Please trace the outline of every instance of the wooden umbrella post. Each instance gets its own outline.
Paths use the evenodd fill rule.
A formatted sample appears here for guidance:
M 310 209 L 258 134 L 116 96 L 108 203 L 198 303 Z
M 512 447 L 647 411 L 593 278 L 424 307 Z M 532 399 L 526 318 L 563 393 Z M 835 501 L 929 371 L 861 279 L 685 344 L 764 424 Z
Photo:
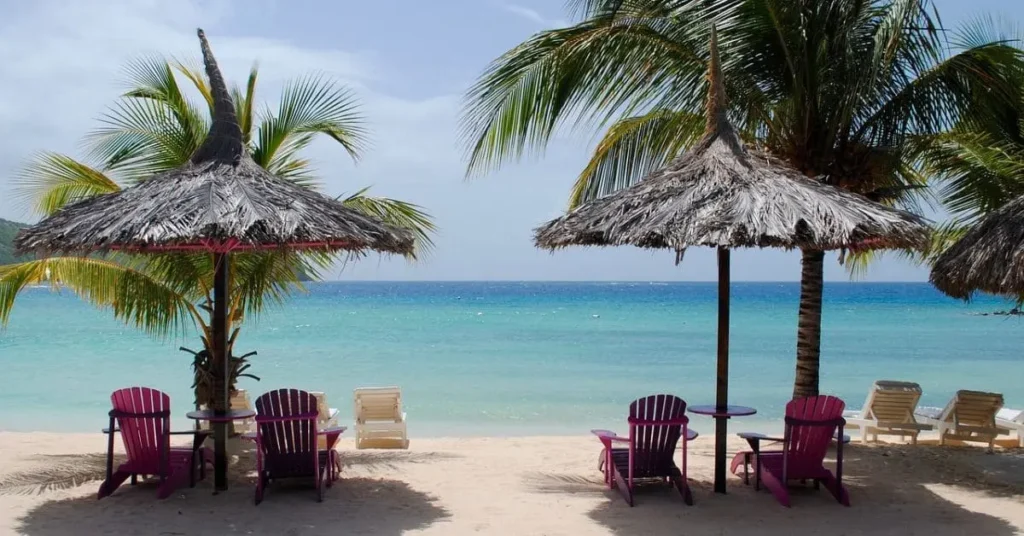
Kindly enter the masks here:
M 720 246 L 717 251 L 718 255 L 718 318 L 716 403 L 719 412 L 725 413 L 728 405 L 729 349 L 730 284 L 730 250 Z M 718 493 L 725 493 L 727 426 L 728 417 L 721 415 L 716 418 L 715 449 L 714 491 Z
M 216 359 L 220 359 L 223 391 L 217 394 L 223 396 L 221 404 L 215 404 L 214 411 L 227 411 L 230 407 L 229 389 L 230 381 L 230 362 L 227 346 L 227 302 L 229 298 L 229 253 L 214 253 L 215 264 L 213 318 L 211 325 L 212 341 Z M 215 455 L 214 459 L 215 491 L 227 490 L 227 461 L 226 444 L 229 424 L 224 419 L 213 422 Z

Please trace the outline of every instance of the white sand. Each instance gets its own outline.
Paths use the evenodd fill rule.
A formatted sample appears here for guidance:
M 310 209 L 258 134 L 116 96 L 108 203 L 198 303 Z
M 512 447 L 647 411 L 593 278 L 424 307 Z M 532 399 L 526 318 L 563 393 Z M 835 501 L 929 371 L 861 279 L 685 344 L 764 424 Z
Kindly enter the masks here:
M 354 451 L 350 442 L 340 446 L 346 466 L 343 476 L 318 504 L 312 490 L 298 486 L 272 487 L 260 507 L 252 505 L 251 459 L 244 455 L 232 469 L 232 489 L 215 497 L 209 480 L 159 502 L 153 485 L 124 486 L 112 496 L 97 502 L 94 495 L 103 472 L 104 437 L 98 434 L 0 433 L 0 534 L 59 535 L 121 534 L 136 535 L 266 534 L 271 535 L 374 534 L 654 535 L 793 534 L 1007 535 L 1024 533 L 1024 493 L 1019 475 L 1024 474 L 1024 456 L 1007 451 L 987 456 L 981 448 L 941 448 L 930 446 L 849 446 L 846 458 L 846 480 L 853 506 L 845 509 L 824 490 L 795 490 L 792 509 L 783 508 L 766 492 L 757 493 L 730 476 L 728 496 L 711 494 L 712 448 L 709 437 L 691 443 L 690 476 L 697 505 L 688 508 L 670 488 L 658 487 L 639 493 L 636 507 L 630 509 L 616 492 L 604 488 L 596 464 L 600 443 L 591 437 L 490 438 L 414 440 L 410 451 Z M 729 445 L 733 452 L 742 446 L 738 441 Z

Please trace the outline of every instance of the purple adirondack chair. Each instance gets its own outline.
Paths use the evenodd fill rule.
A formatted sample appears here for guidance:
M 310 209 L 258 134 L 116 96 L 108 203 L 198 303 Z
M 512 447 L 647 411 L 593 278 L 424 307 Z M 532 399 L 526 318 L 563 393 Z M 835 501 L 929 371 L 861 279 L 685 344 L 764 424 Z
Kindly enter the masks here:
M 209 452 L 201 446 L 208 433 L 201 431 L 170 432 L 170 401 L 168 395 L 158 390 L 144 387 L 132 387 L 116 391 L 110 396 L 113 408 L 109 413 L 110 424 L 103 432 L 108 434 L 108 446 L 106 466 L 106 480 L 101 484 L 98 494 L 98 500 L 110 495 L 126 480 L 131 478 L 131 484 L 135 486 L 138 476 L 154 475 L 159 477 L 158 499 L 166 498 L 177 488 L 187 483 L 194 487 L 197 465 L 201 478 L 205 478 L 205 466 L 211 459 Z M 120 432 L 128 460 L 113 471 L 114 432 Z M 191 447 L 171 448 L 170 435 L 191 435 L 194 439 Z
M 318 450 L 318 405 L 315 396 L 307 392 L 295 389 L 281 389 L 263 394 L 255 401 L 256 415 L 257 475 L 255 503 L 260 504 L 266 487 L 273 479 L 288 478 L 313 478 L 318 500 L 322 502 L 324 487 L 330 487 L 336 475 L 333 469 L 336 463 L 332 442 L 344 429 L 338 427 L 332 437 L 328 435 L 328 450 Z
M 617 487 L 629 505 L 634 506 L 633 490 L 636 484 L 642 481 L 669 482 L 680 492 L 686 504 L 693 505 L 693 500 L 686 475 L 686 462 L 687 458 L 686 441 L 682 441 L 682 460 L 681 469 L 675 465 L 673 458 L 680 437 L 697 436 L 688 432 L 688 419 L 685 414 L 686 402 L 679 398 L 671 395 L 653 395 L 634 401 L 630 406 L 628 437 L 620 437 L 612 432 L 601 430 L 593 430 L 604 446 L 606 484 L 610 487 Z M 614 443 L 628 443 L 628 448 L 613 448 Z
M 816 489 L 822 483 L 842 505 L 850 506 L 848 493 L 841 483 L 843 459 L 843 440 L 837 441 L 836 474 L 824 467 L 824 459 L 829 446 L 845 423 L 842 414 L 846 405 L 841 399 L 831 396 L 813 396 L 792 400 L 786 405 L 785 432 L 782 441 L 782 450 L 745 452 L 738 453 L 731 464 L 734 472 L 752 458 L 757 486 L 763 483 L 783 506 L 790 507 L 788 482 L 794 480 L 813 481 Z M 757 445 L 756 436 L 751 445 Z

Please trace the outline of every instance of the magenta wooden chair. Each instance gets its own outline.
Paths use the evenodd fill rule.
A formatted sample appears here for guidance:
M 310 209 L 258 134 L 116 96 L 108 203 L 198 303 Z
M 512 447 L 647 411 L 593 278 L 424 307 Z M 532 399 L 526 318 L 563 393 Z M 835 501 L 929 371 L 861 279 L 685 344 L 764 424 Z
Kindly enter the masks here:
M 211 462 L 210 452 L 201 446 L 208 434 L 202 431 L 170 432 L 170 401 L 168 395 L 158 390 L 144 387 L 133 387 L 116 391 L 110 396 L 113 408 L 109 413 L 110 423 L 103 431 L 108 434 L 106 477 L 98 492 L 98 500 L 108 496 L 130 477 L 132 486 L 136 484 L 138 476 L 157 476 L 160 480 L 157 495 L 160 499 L 166 498 L 177 488 L 187 483 L 194 487 L 197 467 L 201 478 L 205 477 L 205 465 Z M 121 435 L 128 460 L 113 471 L 114 436 L 118 431 Z M 174 448 L 170 446 L 170 435 L 189 435 L 193 437 L 192 447 Z
M 750 461 L 754 468 L 756 490 L 762 482 L 783 506 L 790 507 L 788 484 L 792 480 L 813 481 L 816 489 L 822 483 L 842 505 L 850 506 L 848 493 L 841 483 L 843 464 L 843 442 L 841 431 L 845 423 L 842 415 L 846 405 L 841 399 L 831 396 L 814 396 L 792 400 L 786 405 L 785 428 L 781 450 L 764 451 L 759 448 L 759 440 L 779 441 L 760 434 L 742 434 L 755 449 L 737 454 L 732 463 L 733 473 Z M 824 466 L 824 459 L 831 443 L 838 436 L 835 475 Z
M 344 428 L 340 427 L 321 431 L 317 428 L 318 414 L 318 404 L 315 396 L 308 392 L 295 389 L 281 389 L 263 394 L 255 401 L 256 417 L 256 433 L 248 437 L 255 440 L 257 445 L 257 480 L 255 496 L 255 504 L 261 504 L 266 486 L 273 480 L 284 478 L 313 478 L 318 501 L 323 501 L 324 487 L 330 487 L 337 475 L 334 469 L 338 462 L 332 446 Z M 327 437 L 328 449 L 318 450 L 318 434 L 322 431 Z
M 606 483 L 612 488 L 617 488 L 630 506 L 634 505 L 634 490 L 636 485 L 647 482 L 671 483 L 682 496 L 686 504 L 693 505 L 692 494 L 688 485 L 686 470 L 687 451 L 686 440 L 682 442 L 681 466 L 677 467 L 673 459 L 680 437 L 696 437 L 695 433 L 691 434 L 688 429 L 688 419 L 685 414 L 686 402 L 679 398 L 671 395 L 652 395 L 635 401 L 630 405 L 628 437 L 621 437 L 612 432 L 601 430 L 592 431 L 601 441 L 604 447 Z M 628 446 L 615 448 L 615 443 Z

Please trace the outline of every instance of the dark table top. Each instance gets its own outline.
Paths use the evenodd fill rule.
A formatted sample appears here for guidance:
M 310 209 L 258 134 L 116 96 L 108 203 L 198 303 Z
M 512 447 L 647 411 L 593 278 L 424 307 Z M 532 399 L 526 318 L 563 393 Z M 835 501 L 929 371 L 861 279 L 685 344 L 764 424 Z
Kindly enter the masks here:
M 249 409 L 232 409 L 225 412 L 216 412 L 213 410 L 208 409 L 189 412 L 185 416 L 190 419 L 214 422 L 229 422 L 237 420 L 242 420 L 254 417 L 256 412 Z
M 730 405 L 722 407 L 713 404 L 711 405 L 702 405 L 690 406 L 687 408 L 689 412 L 697 414 L 715 417 L 734 417 L 754 415 L 757 411 L 755 408 L 737 405 Z

